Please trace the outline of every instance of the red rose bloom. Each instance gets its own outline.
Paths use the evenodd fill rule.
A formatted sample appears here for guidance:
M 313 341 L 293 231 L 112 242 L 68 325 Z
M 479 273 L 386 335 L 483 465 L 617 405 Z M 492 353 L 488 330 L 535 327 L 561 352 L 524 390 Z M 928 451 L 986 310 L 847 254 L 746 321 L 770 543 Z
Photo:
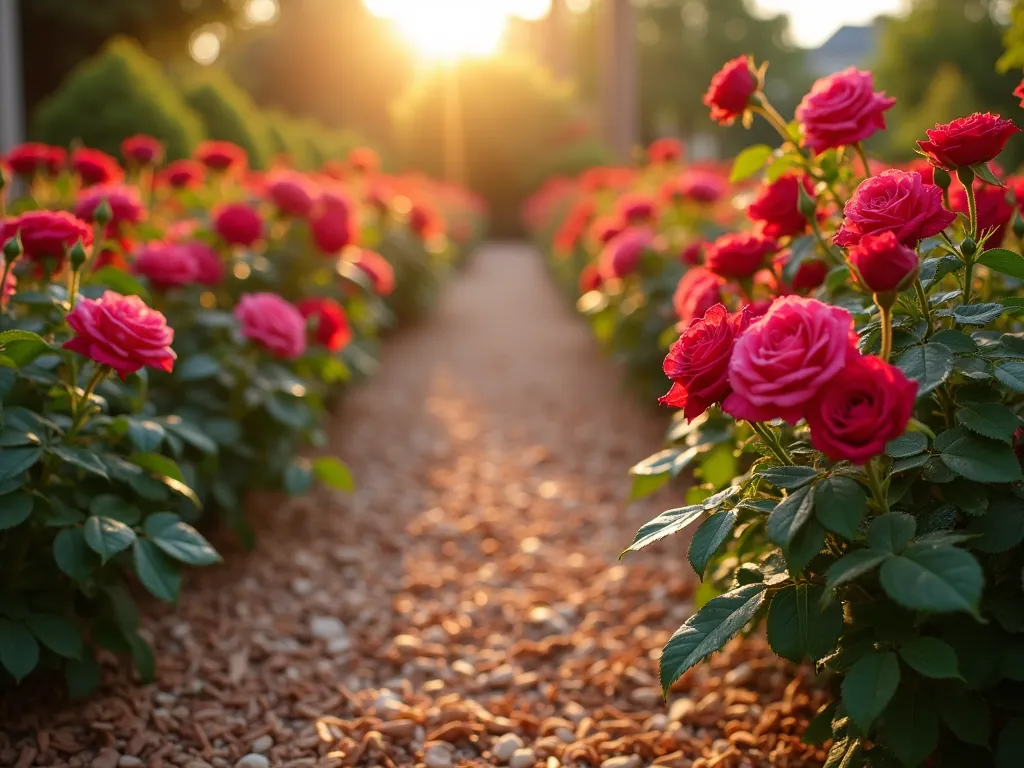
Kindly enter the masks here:
M 380 296 L 386 296 L 391 294 L 395 287 L 395 280 L 394 271 L 390 263 L 378 253 L 365 249 L 358 249 L 358 254 L 352 259 L 353 263 L 363 271 L 370 279 L 376 294 Z
M 986 250 L 999 247 L 1003 243 L 1007 227 L 1013 215 L 1014 208 L 1007 200 L 1007 189 L 982 182 L 976 179 L 973 186 L 976 200 L 978 229 L 979 233 L 994 232 L 985 242 L 984 249 Z M 949 196 L 951 208 L 969 216 L 969 210 L 966 192 L 961 184 L 951 186 Z
M 934 177 L 934 167 L 925 158 L 921 158 L 908 163 L 903 170 L 916 172 L 920 174 L 923 182 L 926 184 L 935 184 Z
M 316 201 L 316 190 L 313 184 L 305 175 L 298 172 L 285 169 L 281 169 L 269 173 L 265 181 L 266 197 L 283 213 L 290 216 L 305 218 L 312 210 Z
M 804 259 L 799 266 L 791 284 L 785 286 L 785 291 L 797 293 L 805 293 L 813 290 L 820 286 L 825 280 L 829 271 L 829 267 L 827 263 L 819 259 Z M 777 254 L 773 259 L 773 268 L 782 275 L 793 253 L 788 249 Z
M 12 172 L 20 176 L 29 177 L 50 169 L 54 149 L 59 149 L 42 143 L 34 142 L 26 142 L 15 147 L 3 156 L 3 162 L 10 168 Z
M 962 167 L 988 162 L 1000 154 L 1011 136 L 1021 130 L 1010 120 L 1003 120 L 997 115 L 989 113 L 975 113 L 966 117 L 958 118 L 947 124 L 937 124 L 933 129 L 925 130 L 929 140 L 918 141 L 918 145 L 932 165 L 952 171 Z
M 727 190 L 727 183 L 721 175 L 713 171 L 697 169 L 690 169 L 683 172 L 678 178 L 673 181 L 674 187 L 669 192 L 673 198 L 680 198 L 684 200 L 705 204 L 712 204 L 721 199 Z
M 1021 107 L 1024 107 L 1024 79 L 1014 90 L 1012 94 L 1021 100 Z
M 658 213 L 658 206 L 656 201 L 648 195 L 636 193 L 623 196 L 616 203 L 616 214 L 628 224 L 639 224 L 650 223 L 657 219 Z
M 592 264 L 587 264 L 582 268 L 579 278 L 579 291 L 581 295 L 591 291 L 600 289 L 603 283 L 603 279 L 597 266 Z
M 202 142 L 197 148 L 194 154 L 194 158 L 204 165 L 208 169 L 221 172 L 234 172 L 243 170 L 248 164 L 248 156 L 245 150 L 232 142 L 207 140 Z
M 606 244 L 602 250 L 599 259 L 599 268 L 603 279 L 622 278 L 636 271 L 646 250 L 653 249 L 655 238 L 653 231 L 646 227 L 631 227 L 626 229 Z
M 685 246 L 681 253 L 680 260 L 685 264 L 691 266 L 697 266 L 702 264 L 704 259 L 704 251 L 706 243 L 702 241 L 694 241 Z
M 702 318 L 691 321 L 677 341 L 672 344 L 663 364 L 664 373 L 673 383 L 668 393 L 658 399 L 660 404 L 683 409 L 685 420 L 691 421 L 705 412 L 707 408 L 725 399 L 730 393 L 728 369 L 735 341 L 750 323 L 750 316 L 744 312 L 730 314 L 722 304 L 716 304 L 706 311 Z
M 229 203 L 218 206 L 214 211 L 213 218 L 213 228 L 227 244 L 250 247 L 262 238 L 264 234 L 264 222 L 258 211 L 246 203 Z
M 198 281 L 198 265 L 190 250 L 183 245 L 156 241 L 145 244 L 136 254 L 133 265 L 133 271 L 148 278 L 154 288 L 161 291 L 169 288 L 188 285 Z
M 37 274 L 45 275 L 44 262 L 49 259 L 54 264 L 54 273 L 63 267 L 67 250 L 80 240 L 86 248 L 90 246 L 93 240 L 92 230 L 87 223 L 67 212 L 61 211 L 38 210 L 25 213 L 17 217 L 0 222 L 0 248 L 9 241 L 20 234 L 24 254 L 23 258 L 34 262 Z
M 708 246 L 705 259 L 705 266 L 713 272 L 723 277 L 741 279 L 751 276 L 764 266 L 766 257 L 778 251 L 778 243 L 773 239 L 750 233 L 730 233 L 721 236 Z
M 684 144 L 678 139 L 670 137 L 663 137 L 654 141 L 649 145 L 647 153 L 649 163 L 654 164 L 665 164 L 678 162 L 682 159 L 684 152 Z
M 936 185 L 925 184 L 918 173 L 891 169 L 862 182 L 844 207 L 844 221 L 833 242 L 842 247 L 854 246 L 865 235 L 892 230 L 902 244 L 914 246 L 922 239 L 940 233 L 955 220 L 955 214 L 942 207 L 942 190 Z
M 751 98 L 758 88 L 758 80 L 752 69 L 750 56 L 744 55 L 727 62 L 713 77 L 708 90 L 703 99 L 704 104 L 710 108 L 711 119 L 723 125 L 731 125 L 737 117 L 741 117 L 748 107 Z
M 602 216 L 595 219 L 592 223 L 589 229 L 589 238 L 597 245 L 605 245 L 625 230 L 625 225 L 621 220 L 613 216 Z
M 335 300 L 327 298 L 310 297 L 301 300 L 295 305 L 299 312 L 308 321 L 312 320 L 311 337 L 313 341 L 331 352 L 337 352 L 346 347 L 353 337 L 352 331 L 343 308 Z
M 409 216 L 409 228 L 423 240 L 428 240 L 444 233 L 444 222 L 436 211 L 421 202 L 413 203 Z
M 348 157 L 348 163 L 351 168 L 356 171 L 363 174 L 374 174 L 380 169 L 380 159 L 377 153 L 373 149 L 366 147 L 357 147 L 350 151 Z
M 146 212 L 137 188 L 133 186 L 116 184 L 97 185 L 84 190 L 79 194 L 74 207 L 74 214 L 85 221 L 92 221 L 96 210 L 106 200 L 113 215 L 105 233 L 107 237 L 115 237 L 119 235 L 124 226 L 138 223 L 145 218 Z
M 331 256 L 335 255 L 345 247 L 356 242 L 359 235 L 359 226 L 352 200 L 347 194 L 340 190 L 331 189 L 324 191 L 310 218 L 310 228 L 315 245 L 322 254 Z
M 197 161 L 185 159 L 172 162 L 164 171 L 162 177 L 171 188 L 178 189 L 186 189 L 201 186 L 204 180 L 205 172 L 204 166 Z
M 893 231 L 886 231 L 863 237 L 860 242 L 849 250 L 849 259 L 858 282 L 873 293 L 883 293 L 892 291 L 903 290 L 912 282 L 919 269 L 919 259 L 914 250 L 900 243 Z
M 816 153 L 846 145 L 851 145 L 869 138 L 877 131 L 885 129 L 884 112 L 893 106 L 896 100 L 873 90 L 873 77 L 871 73 L 851 67 L 842 71 L 817 80 L 796 109 L 796 117 L 802 126 L 803 134 L 802 144 Z
M 175 332 L 169 327 L 163 314 L 149 307 L 137 296 L 123 296 L 112 291 L 107 291 L 97 300 L 82 298 L 66 319 L 76 335 L 64 344 L 65 348 L 113 368 L 122 379 L 146 366 L 168 372 L 172 370 L 176 355 L 170 347 Z
M 673 298 L 673 305 L 681 324 L 687 324 L 697 318 L 703 317 L 706 311 L 716 304 L 720 303 L 722 299 L 721 289 L 725 282 L 723 278 L 702 267 L 696 267 L 687 271 L 681 279 L 676 288 Z
M 806 231 L 808 222 L 799 209 L 799 188 L 802 184 L 808 196 L 814 199 L 815 195 L 813 182 L 806 176 L 800 177 L 792 173 L 785 173 L 775 181 L 762 186 L 754 200 L 747 208 L 748 217 L 754 221 L 757 231 L 765 237 L 778 238 L 795 235 Z
M 71 154 L 70 163 L 72 170 L 80 176 L 82 183 L 86 186 L 119 182 L 123 179 L 124 174 L 117 160 L 113 157 L 98 150 L 87 148 L 78 148 Z
M 837 375 L 807 405 L 805 417 L 810 428 L 812 446 L 834 461 L 846 460 L 858 465 L 864 465 L 873 457 L 883 453 L 888 442 L 903 435 L 912 415 L 918 388 L 917 383 L 907 379 L 899 369 L 873 356 L 854 355 Z
M 152 137 L 141 133 L 125 139 L 121 144 L 121 153 L 126 162 L 144 166 L 157 165 L 161 163 L 164 155 L 163 143 Z

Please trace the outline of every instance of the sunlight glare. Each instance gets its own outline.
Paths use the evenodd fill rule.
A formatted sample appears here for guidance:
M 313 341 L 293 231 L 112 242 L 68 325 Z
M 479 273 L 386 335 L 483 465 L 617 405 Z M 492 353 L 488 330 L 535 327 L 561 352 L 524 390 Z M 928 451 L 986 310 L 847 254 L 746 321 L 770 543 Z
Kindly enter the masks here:
M 509 13 L 525 21 L 539 21 L 547 16 L 551 10 L 551 0 L 505 0 Z

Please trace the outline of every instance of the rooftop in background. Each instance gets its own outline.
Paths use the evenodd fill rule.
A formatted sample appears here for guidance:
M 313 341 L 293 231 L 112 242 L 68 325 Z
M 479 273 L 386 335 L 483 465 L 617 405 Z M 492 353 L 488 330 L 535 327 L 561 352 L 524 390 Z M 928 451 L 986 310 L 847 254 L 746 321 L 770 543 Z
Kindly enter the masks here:
M 839 29 L 817 49 L 809 51 L 807 55 L 808 65 L 814 75 L 820 76 L 840 71 L 851 66 L 864 67 L 872 58 L 876 50 L 879 31 L 877 23 L 867 26 L 844 26 Z
M 798 0 L 753 0 L 752 6 L 756 11 L 766 14 L 787 14 L 790 18 L 790 28 L 794 43 L 804 48 L 815 49 L 829 41 L 839 29 L 868 25 L 880 14 L 899 14 L 906 11 L 907 0 Z

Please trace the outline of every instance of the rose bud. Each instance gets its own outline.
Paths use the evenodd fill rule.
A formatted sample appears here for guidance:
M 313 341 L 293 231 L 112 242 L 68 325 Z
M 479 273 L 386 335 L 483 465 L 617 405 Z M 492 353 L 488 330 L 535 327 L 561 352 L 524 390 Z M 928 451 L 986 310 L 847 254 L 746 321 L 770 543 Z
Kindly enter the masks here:
M 882 233 L 863 237 L 860 242 L 849 250 L 849 260 L 858 282 L 868 290 L 876 294 L 904 290 L 914 281 L 919 269 L 919 258 L 914 250 L 901 244 L 895 234 L 890 230 Z
M 759 89 L 759 79 L 752 67 L 750 56 L 743 55 L 727 62 L 713 77 L 707 92 L 703 98 L 704 104 L 710 108 L 711 119 L 723 125 L 731 125 L 737 117 L 742 117 L 748 108 L 752 97 Z
M 926 130 L 928 140 L 918 141 L 918 145 L 931 164 L 949 171 L 988 162 L 1000 154 L 1011 136 L 1021 130 L 1010 120 L 1004 120 L 992 113 L 975 113 L 966 117 L 958 118 L 947 124 L 936 124 L 934 128 Z

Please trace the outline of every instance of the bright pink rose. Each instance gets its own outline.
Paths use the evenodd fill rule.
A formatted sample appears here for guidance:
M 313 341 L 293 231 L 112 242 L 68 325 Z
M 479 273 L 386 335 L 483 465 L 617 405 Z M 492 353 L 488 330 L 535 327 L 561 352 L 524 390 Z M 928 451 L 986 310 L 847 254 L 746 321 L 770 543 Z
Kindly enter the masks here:
M 907 379 L 899 369 L 873 356 L 853 355 L 840 372 L 808 402 L 805 414 L 811 433 L 811 445 L 834 461 L 847 460 L 857 465 L 864 465 L 873 457 L 883 453 L 888 442 L 903 435 L 913 412 L 918 386 L 916 382 Z
M 197 161 L 185 159 L 172 162 L 163 172 L 162 178 L 169 186 L 175 189 L 186 189 L 195 188 L 203 184 L 205 173 L 205 167 Z
M 189 241 L 179 244 L 182 248 L 186 249 L 195 263 L 196 273 L 196 282 L 210 287 L 218 285 L 224 278 L 225 268 L 222 260 L 218 253 L 209 245 L 201 241 Z
M 44 264 L 49 260 L 54 272 L 60 271 L 65 262 L 66 252 L 80 240 L 86 248 L 90 246 L 93 240 L 92 229 L 83 221 L 69 213 L 62 211 L 37 210 L 24 213 L 17 217 L 0 221 L 0 248 L 20 233 L 24 255 L 23 259 L 33 262 L 37 276 L 48 274 Z
M 895 234 L 891 230 L 877 234 L 863 237 L 860 242 L 849 250 L 849 260 L 854 269 L 855 278 L 868 290 L 874 293 L 883 293 L 905 289 L 913 280 L 919 270 L 919 258 L 914 250 L 900 243 Z
M 710 117 L 721 125 L 730 125 L 747 110 L 752 97 L 759 87 L 758 80 L 752 68 L 752 63 L 749 56 L 743 55 L 729 61 L 713 76 L 708 90 L 703 99 L 704 104 L 710 108 Z
M 146 366 L 168 372 L 172 370 L 176 355 L 170 346 L 174 338 L 174 330 L 169 327 L 163 314 L 149 307 L 137 296 L 124 296 L 107 290 L 97 301 L 82 297 L 66 319 L 76 335 L 64 344 L 65 348 L 114 369 L 122 379 Z
M 246 168 L 248 161 L 248 156 L 245 150 L 232 142 L 207 140 L 202 142 L 196 149 L 193 156 L 208 169 L 223 172 L 240 172 Z
M 887 231 L 893 231 L 902 244 L 914 247 L 921 239 L 940 233 L 955 220 L 955 214 L 942 207 L 942 190 L 936 185 L 925 184 L 918 173 L 891 169 L 862 182 L 844 207 L 844 222 L 832 241 L 837 245 L 847 247 L 854 245 L 865 235 Z
M 604 246 L 599 257 L 599 266 L 603 279 L 622 278 L 636 271 L 640 265 L 644 253 L 654 247 L 655 239 L 654 233 L 650 228 L 637 226 L 628 228 L 616 236 Z
M 195 259 L 189 249 L 181 244 L 155 241 L 143 245 L 135 255 L 133 265 L 133 271 L 148 278 L 154 288 L 161 291 L 169 288 L 188 285 L 197 282 L 198 274 L 198 266 Z
M 984 250 L 1000 247 L 1004 239 L 1007 227 L 1012 217 L 1014 208 L 1007 200 L 1007 189 L 982 182 L 976 179 L 974 183 L 978 226 L 980 234 L 993 230 L 994 234 L 985 242 Z M 949 193 L 950 207 L 969 216 L 969 210 L 966 192 L 961 184 L 952 185 Z
M 657 219 L 659 211 L 657 202 L 650 196 L 638 193 L 623 195 L 616 203 L 615 209 L 617 216 L 629 224 L 633 225 L 650 223 Z
M 337 352 L 344 348 L 351 341 L 353 336 L 352 331 L 343 308 L 334 299 L 317 297 L 309 297 L 299 301 L 296 306 L 301 315 L 308 321 L 312 320 L 311 335 L 312 340 L 329 351 Z
M 684 410 L 684 418 L 689 422 L 703 413 L 711 406 L 724 400 L 730 393 L 728 374 L 729 363 L 736 339 L 750 325 L 750 316 L 744 312 L 730 314 L 722 304 L 716 304 L 706 311 L 702 318 L 691 321 L 678 339 L 670 348 L 663 365 L 664 374 L 674 383 L 668 393 L 659 399 L 659 403 Z
M 741 335 L 736 344 L 729 368 L 729 383 L 733 390 L 723 404 L 723 410 L 735 418 L 750 421 L 765 421 L 780 418 L 794 424 L 802 418 L 807 403 L 842 370 L 849 358 L 858 354 L 852 316 L 846 310 L 811 299 L 788 295 L 773 302 L 768 312 Z
M 264 222 L 258 211 L 248 204 L 242 203 L 227 203 L 219 206 L 214 210 L 213 219 L 213 225 L 215 230 L 226 243 L 245 247 L 250 247 L 263 238 L 264 232 Z
M 50 170 L 53 153 L 55 149 L 63 153 L 63 150 L 39 142 L 27 142 L 16 146 L 3 156 L 3 161 L 16 175 L 28 177 Z
M 303 218 L 307 217 L 315 205 L 317 191 L 314 184 L 304 174 L 286 169 L 278 169 L 268 174 L 265 181 L 266 196 L 283 214 Z
M 684 146 L 681 140 L 671 137 L 662 137 L 652 142 L 649 146 L 647 152 L 648 162 L 652 164 L 663 164 L 679 162 L 682 158 L 684 153 Z
M 579 278 L 579 291 L 581 295 L 593 290 L 599 290 L 603 283 L 603 279 L 597 266 L 592 264 L 587 264 L 581 271 Z
M 276 294 L 270 293 L 244 294 L 233 312 L 239 321 L 243 335 L 261 345 L 275 356 L 284 359 L 294 359 L 300 357 L 306 350 L 306 322 L 297 308 Z
M 699 169 L 687 169 L 673 181 L 674 187 L 671 192 L 672 196 L 685 200 L 705 204 L 712 204 L 721 199 L 728 189 L 726 180 L 718 173 L 712 171 Z
M 961 167 L 988 162 L 1001 153 L 1010 137 L 1021 130 L 1010 120 L 1003 120 L 997 115 L 989 113 L 975 113 L 966 117 L 958 118 L 947 124 L 937 124 L 933 129 L 925 130 L 929 140 L 918 141 L 918 145 L 932 165 L 953 171 Z
M 357 242 L 359 235 L 359 226 L 354 204 L 349 196 L 341 189 L 330 189 L 323 192 L 310 218 L 310 229 L 315 244 L 319 251 L 325 255 L 335 255 L 347 246 Z
M 82 190 L 79 194 L 74 207 L 75 216 L 87 221 L 92 221 L 97 209 L 105 200 L 110 207 L 113 216 L 107 226 L 106 237 L 117 237 L 126 225 L 137 224 L 147 216 L 137 187 L 123 184 L 101 184 Z
M 817 154 L 828 149 L 857 143 L 870 137 L 877 131 L 885 129 L 884 112 L 893 106 L 896 100 L 873 90 L 873 77 L 871 73 L 851 67 L 842 71 L 817 80 L 796 109 L 796 117 L 802 126 L 803 134 L 802 143 Z
M 707 247 L 705 259 L 706 268 L 723 277 L 740 279 L 750 277 L 765 265 L 767 256 L 775 253 L 778 249 L 778 244 L 774 239 L 751 233 L 729 233 L 719 237 Z
M 142 166 L 158 165 L 162 162 L 164 154 L 163 144 L 152 136 L 138 134 L 121 141 L 121 153 L 126 162 Z
M 124 172 L 115 158 L 101 151 L 82 147 L 71 153 L 70 163 L 72 170 L 79 175 L 84 186 L 121 182 L 124 176 Z
M 694 267 L 687 271 L 681 279 L 676 288 L 673 298 L 673 305 L 681 324 L 688 324 L 693 320 L 701 317 L 713 306 L 721 302 L 724 279 L 703 267 Z
M 758 232 L 766 237 L 779 238 L 799 234 L 806 231 L 808 222 L 799 209 L 799 190 L 801 183 L 809 198 L 815 199 L 814 185 L 810 178 L 786 172 L 774 181 L 762 186 L 754 200 L 747 208 L 748 217 L 754 221 Z
M 353 259 L 353 263 L 363 271 L 370 279 L 376 294 L 380 296 L 386 296 L 391 294 L 395 287 L 395 278 L 392 266 L 385 258 L 378 253 L 365 249 L 359 249 L 357 254 Z

